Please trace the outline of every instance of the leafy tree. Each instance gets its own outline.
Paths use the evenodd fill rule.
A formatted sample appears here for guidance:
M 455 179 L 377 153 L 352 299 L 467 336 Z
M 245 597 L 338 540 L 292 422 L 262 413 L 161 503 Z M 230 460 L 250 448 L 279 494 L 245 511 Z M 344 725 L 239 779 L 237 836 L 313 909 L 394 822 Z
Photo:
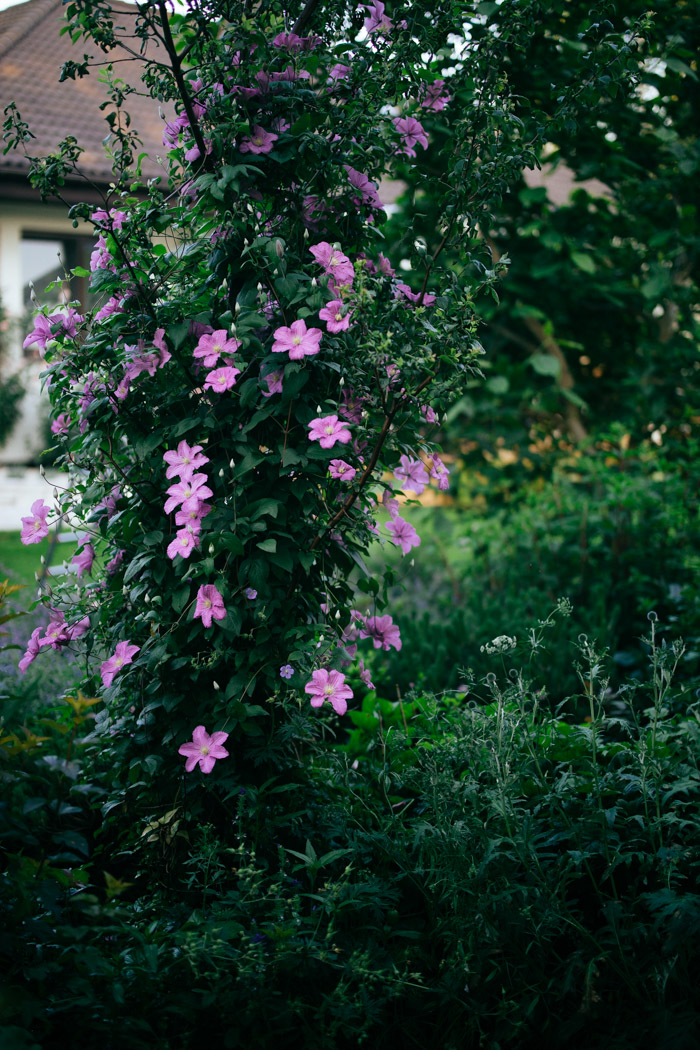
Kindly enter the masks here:
M 627 47 L 631 46 L 634 21 L 648 10 L 641 4 L 612 5 L 592 16 L 587 3 L 541 6 L 542 31 L 521 47 L 516 40 L 504 53 L 503 73 L 513 94 L 530 99 L 532 117 L 546 130 L 536 146 L 538 161 L 553 173 L 570 173 L 564 182 L 598 180 L 574 191 L 570 201 L 552 204 L 545 187 L 529 187 L 523 178 L 505 187 L 499 206 L 478 226 L 495 260 L 510 255 L 509 279 L 499 287 L 499 301 L 479 302 L 489 372 L 484 392 L 464 397 L 447 416 L 451 447 L 461 441 L 468 462 L 487 476 L 491 498 L 496 484 L 508 488 L 540 471 L 549 472 L 556 458 L 589 435 L 619 422 L 633 443 L 672 441 L 677 454 L 690 458 L 688 440 L 697 426 L 693 408 L 697 392 L 698 231 L 696 193 L 699 155 L 697 137 L 699 87 L 695 61 L 700 33 L 697 5 L 662 2 L 654 6 L 644 48 L 637 52 L 636 90 L 626 95 L 604 67 L 581 79 L 588 41 L 613 21 L 628 25 Z M 444 152 L 431 152 L 431 179 L 420 182 L 409 168 L 403 173 L 409 187 L 404 207 L 391 221 L 392 260 L 409 257 L 414 225 L 433 250 Z M 563 119 L 557 119 L 556 100 L 549 90 L 553 79 L 574 89 Z M 592 98 L 580 89 L 592 83 L 594 120 L 584 113 Z M 487 19 L 498 26 L 502 10 L 489 4 Z M 617 43 L 610 43 L 609 58 L 614 63 Z

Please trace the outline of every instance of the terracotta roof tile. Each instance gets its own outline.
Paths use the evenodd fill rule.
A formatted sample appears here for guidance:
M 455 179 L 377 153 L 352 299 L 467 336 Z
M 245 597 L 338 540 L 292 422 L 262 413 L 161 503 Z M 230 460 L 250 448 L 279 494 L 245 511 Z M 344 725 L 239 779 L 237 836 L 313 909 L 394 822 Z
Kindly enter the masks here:
M 73 46 L 68 35 L 61 36 L 63 9 L 61 0 L 30 0 L 0 13 L 0 111 L 13 100 L 35 136 L 28 144 L 28 152 L 35 156 L 54 151 L 63 137 L 72 134 L 85 149 L 80 166 L 82 173 L 95 181 L 112 181 L 111 167 L 103 146 L 110 129 L 98 107 L 105 99 L 105 87 L 99 80 L 99 69 L 91 69 L 89 77 L 58 83 L 60 67 L 69 57 L 81 61 L 85 53 L 107 65 L 110 59 L 99 48 L 84 39 Z M 125 106 L 150 158 L 163 154 L 162 135 L 163 121 L 159 115 L 157 102 L 149 97 L 131 95 Z M 120 79 L 139 87 L 141 63 L 136 59 L 122 59 L 123 52 L 115 53 L 115 73 Z M 28 163 L 18 150 L 0 157 L 0 176 L 27 172 Z M 114 8 L 123 16 L 125 26 L 135 17 L 136 10 L 129 4 L 113 4 Z M 162 171 L 153 158 L 144 164 L 144 174 L 151 176 Z

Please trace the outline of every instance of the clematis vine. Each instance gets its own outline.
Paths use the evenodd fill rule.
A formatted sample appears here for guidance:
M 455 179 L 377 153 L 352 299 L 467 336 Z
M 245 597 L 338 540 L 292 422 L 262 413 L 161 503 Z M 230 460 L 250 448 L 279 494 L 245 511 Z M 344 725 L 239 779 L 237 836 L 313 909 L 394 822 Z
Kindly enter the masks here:
M 228 757 L 229 753 L 223 746 L 230 734 L 219 730 L 209 735 L 204 726 L 200 725 L 194 729 L 192 741 L 184 743 L 178 748 L 178 753 L 186 758 L 185 770 L 191 773 L 198 765 L 203 773 L 207 774 L 212 771 L 217 760 Z
M 343 422 L 335 415 L 330 415 L 313 420 L 309 425 L 309 440 L 314 441 L 319 441 L 321 448 L 331 448 L 338 442 L 345 445 L 352 440 L 351 432 Z
M 401 548 L 403 554 L 406 555 L 412 547 L 420 545 L 420 538 L 412 525 L 400 516 L 396 515 L 390 521 L 385 523 L 385 527 L 392 535 L 391 539 L 393 543 Z
M 325 701 L 329 702 L 338 715 L 344 715 L 347 710 L 347 701 L 353 697 L 352 689 L 345 684 L 345 675 L 335 670 L 320 669 L 313 672 L 311 680 L 304 687 L 305 691 L 310 697 L 311 707 L 320 707 Z
M 283 326 L 275 330 L 273 343 L 271 349 L 273 353 L 279 353 L 288 352 L 290 360 L 300 360 L 307 356 L 313 356 L 319 352 L 322 335 L 322 330 L 315 328 L 307 329 L 304 319 L 298 319 L 289 326 Z
M 31 516 L 26 516 L 21 519 L 23 525 L 20 536 L 22 544 L 29 545 L 41 542 L 49 533 L 49 528 L 47 520 L 50 513 L 50 508 L 44 504 L 43 499 L 38 499 L 31 504 Z
M 131 644 L 126 640 L 117 644 L 114 654 L 107 660 L 101 664 L 100 671 L 103 684 L 106 688 L 110 686 L 117 674 L 119 674 L 123 668 L 133 662 L 133 658 L 140 650 L 139 646 Z
M 223 620 L 227 615 L 222 596 L 214 584 L 201 585 L 197 594 L 194 618 L 201 618 L 203 626 L 207 628 L 211 627 L 214 620 Z

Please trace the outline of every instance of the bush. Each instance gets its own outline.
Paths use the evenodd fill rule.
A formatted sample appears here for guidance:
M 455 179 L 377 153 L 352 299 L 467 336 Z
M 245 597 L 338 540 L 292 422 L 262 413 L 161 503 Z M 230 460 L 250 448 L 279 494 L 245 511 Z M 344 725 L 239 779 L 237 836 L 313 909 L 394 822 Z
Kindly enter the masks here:
M 644 633 L 647 612 L 653 607 L 674 632 L 682 632 L 688 645 L 679 673 L 687 678 L 697 673 L 700 635 L 700 598 L 697 587 L 697 552 L 700 539 L 695 472 L 677 459 L 664 459 L 650 447 L 628 451 L 609 438 L 562 464 L 551 481 L 526 489 L 518 500 L 496 510 L 475 505 L 470 509 L 414 508 L 409 515 L 424 539 L 410 568 L 398 571 L 400 582 L 391 593 L 392 607 L 401 618 L 404 642 L 414 658 L 409 662 L 390 652 L 373 671 L 387 691 L 395 681 L 404 692 L 413 684 L 436 690 L 457 688 L 461 670 L 469 667 L 478 678 L 487 671 L 489 656 L 482 648 L 503 632 L 503 624 L 543 619 L 559 593 L 573 604 L 572 617 L 557 628 L 557 645 L 552 647 L 546 688 L 555 703 L 576 689 L 567 650 L 582 631 L 613 656 L 616 668 L 610 681 L 613 691 L 627 673 L 642 674 L 646 656 L 638 638 Z
M 350 717 L 352 732 L 335 741 L 321 723 L 299 718 L 281 727 L 272 743 L 279 773 L 260 786 L 221 797 L 194 785 L 145 813 L 127 795 L 116 807 L 90 715 L 95 702 L 76 697 L 37 739 L 1 744 L 2 774 L 6 788 L 2 835 L 9 856 L 1 894 L 11 920 L 1 946 L 11 995 L 3 1001 L 3 1030 L 47 1050 L 84 1045 L 187 1048 L 206 1036 L 229 1046 L 348 1048 L 362 1041 L 382 1049 L 410 1036 L 427 1050 L 569 1045 L 614 1050 L 646 1044 L 691 1047 L 697 1043 L 700 1007 L 696 994 L 698 906 L 694 889 L 700 853 L 696 812 L 700 790 L 698 710 L 689 687 L 674 684 L 684 647 L 659 643 L 657 623 L 651 620 L 646 674 L 625 686 L 616 716 L 606 715 L 608 667 L 590 644 L 579 643 L 576 671 L 589 716 L 579 723 L 544 703 L 547 651 L 539 647 L 529 670 L 472 682 L 472 698 L 418 694 L 408 701 L 381 700 L 371 690 Z

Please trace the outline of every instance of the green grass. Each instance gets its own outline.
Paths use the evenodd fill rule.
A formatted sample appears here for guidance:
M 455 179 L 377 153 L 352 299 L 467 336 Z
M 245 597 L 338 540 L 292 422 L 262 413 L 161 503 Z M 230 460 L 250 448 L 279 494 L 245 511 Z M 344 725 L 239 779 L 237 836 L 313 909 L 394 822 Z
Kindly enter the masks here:
M 35 582 L 35 572 L 41 569 L 40 559 L 42 554 L 46 554 L 47 543 L 23 546 L 20 541 L 19 532 L 0 532 L 0 579 L 9 578 L 11 582 L 27 585 L 33 587 Z

